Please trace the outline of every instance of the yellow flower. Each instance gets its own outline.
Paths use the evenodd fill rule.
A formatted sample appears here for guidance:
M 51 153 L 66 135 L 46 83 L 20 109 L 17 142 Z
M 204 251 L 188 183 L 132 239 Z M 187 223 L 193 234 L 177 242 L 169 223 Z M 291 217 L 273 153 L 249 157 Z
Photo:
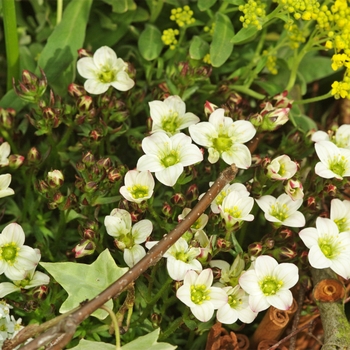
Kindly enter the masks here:
M 193 14 L 193 12 L 190 8 L 190 7 L 186 5 L 182 9 L 181 7 L 174 9 L 171 10 L 171 14 L 170 19 L 178 24 L 179 27 L 182 27 L 186 25 L 189 25 L 195 22 L 195 18 L 192 18 Z
M 349 96 L 350 84 L 346 82 L 340 82 L 336 81 L 332 84 L 332 88 L 331 92 L 335 99 L 344 98 L 348 98 Z
M 161 39 L 165 45 L 169 45 L 171 50 L 174 50 L 178 41 L 177 42 L 176 35 L 179 35 L 179 31 L 178 29 L 174 29 L 176 30 L 170 28 L 163 31 L 163 36 L 162 34 Z
M 245 15 L 241 16 L 240 15 L 240 20 L 243 24 L 243 27 L 246 28 L 251 25 L 255 26 L 259 30 L 263 29 L 262 28 L 262 24 L 261 23 L 264 18 L 266 14 L 265 8 L 266 4 L 261 2 L 260 0 L 248 0 L 248 2 L 244 5 L 240 5 L 238 9 Z
M 350 62 L 350 58 L 348 55 L 344 54 L 334 54 L 332 57 L 332 69 L 335 70 L 336 70 L 344 66 L 347 67 L 349 67 Z
M 203 62 L 209 64 L 211 64 L 210 55 L 208 52 L 203 58 Z

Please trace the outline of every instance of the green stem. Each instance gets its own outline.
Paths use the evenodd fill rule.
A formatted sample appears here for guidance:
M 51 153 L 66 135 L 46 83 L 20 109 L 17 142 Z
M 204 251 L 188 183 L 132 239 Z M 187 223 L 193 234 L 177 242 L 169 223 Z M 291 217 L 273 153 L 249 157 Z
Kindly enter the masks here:
M 297 104 L 304 104 L 316 102 L 324 100 L 332 97 L 331 91 L 323 95 L 314 97 L 312 98 L 301 100 L 297 100 L 292 103 Z
M 116 343 L 116 350 L 120 350 L 121 349 L 120 342 L 120 335 L 118 322 L 116 316 L 112 310 L 104 305 L 102 307 L 101 305 L 101 309 L 105 310 L 109 315 L 110 316 L 114 327 Z
M 247 95 L 255 98 L 260 100 L 265 98 L 265 95 L 258 93 L 250 89 L 246 86 L 240 85 L 230 85 L 230 88 L 236 91 L 241 92 Z
M 15 0 L 6 0 L 2 2 L 5 40 L 7 60 L 7 91 L 12 90 L 12 78 L 18 81 L 19 77 L 19 48 L 17 31 L 17 27 L 15 5 Z
M 63 5 L 63 0 L 57 0 L 57 10 L 56 21 L 56 25 L 58 25 L 61 21 L 62 17 Z
M 183 315 L 175 320 L 169 327 L 166 331 L 159 336 L 159 341 L 161 342 L 165 340 L 172 334 L 184 323 L 184 319 L 185 319 L 188 317 L 189 313 L 189 309 L 187 308 Z

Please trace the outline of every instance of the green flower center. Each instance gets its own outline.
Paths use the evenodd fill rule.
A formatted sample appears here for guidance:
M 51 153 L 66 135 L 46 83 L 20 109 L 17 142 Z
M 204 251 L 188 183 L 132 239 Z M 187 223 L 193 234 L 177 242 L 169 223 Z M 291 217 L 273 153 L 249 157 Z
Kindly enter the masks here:
M 213 148 L 215 148 L 218 152 L 222 153 L 230 150 L 233 144 L 232 139 L 226 135 L 222 135 L 217 138 L 214 138 L 212 142 L 213 144 Z
M 343 156 L 334 157 L 332 161 L 330 161 L 329 165 L 329 169 L 334 173 L 342 177 L 346 171 L 347 170 L 347 166 L 348 160 Z
M 101 71 L 98 77 L 99 80 L 103 83 L 110 83 L 114 81 L 115 81 L 115 72 L 110 70 L 105 70 L 107 71 Z
M 149 192 L 149 188 L 150 187 L 137 184 L 138 185 L 131 186 L 133 187 L 128 187 L 127 190 L 131 193 L 132 197 L 136 199 L 143 198 L 147 196 L 148 196 Z
M 229 304 L 231 308 L 235 309 L 236 308 L 243 303 L 242 299 L 240 298 L 238 298 L 234 295 L 229 295 L 228 298 L 228 304 Z
M 170 153 L 163 158 L 161 160 L 162 165 L 167 168 L 168 167 L 172 166 L 180 162 L 180 159 L 178 154 L 179 153 L 174 150 L 173 149 Z
M 123 243 L 125 246 L 125 248 L 131 248 L 135 245 L 134 240 L 134 238 L 131 232 L 130 232 L 125 235 L 120 235 L 122 236 L 118 237 L 118 241 Z
M 13 241 L 12 243 L 8 243 L 1 247 L 0 250 L 0 259 L 2 259 L 6 261 L 9 265 L 13 265 L 15 262 L 18 255 L 18 253 L 20 249 Z
M 179 114 L 176 112 L 172 112 L 167 116 L 163 118 L 162 123 L 162 129 L 165 131 L 171 133 L 169 134 L 174 134 L 179 128 L 180 124 L 178 120 Z
M 268 296 L 275 295 L 278 291 L 283 285 L 283 281 L 279 280 L 277 280 L 277 278 L 273 276 L 266 276 L 263 280 L 259 282 L 260 287 L 265 296 Z
M 339 251 L 338 247 L 334 244 L 332 237 L 330 237 L 326 235 L 325 237 L 319 239 L 318 242 L 320 249 L 326 258 L 331 259 L 333 259 L 338 256 L 340 252 Z
M 189 259 L 188 255 L 184 252 L 177 252 L 176 255 L 176 259 L 179 260 L 180 260 L 186 263 L 190 260 Z
M 229 214 L 231 216 L 235 218 L 241 218 L 242 211 L 240 210 L 238 206 L 234 206 L 233 208 L 225 208 L 225 212 Z
M 289 216 L 288 212 L 289 210 L 289 209 L 286 204 L 281 205 L 278 203 L 273 204 L 275 205 L 271 205 L 270 215 L 276 218 L 282 222 L 288 218 Z
M 226 197 L 228 193 L 225 191 L 221 191 L 215 199 L 215 201 L 218 206 L 221 205 L 225 197 Z
M 204 302 L 210 300 L 210 292 L 205 285 L 192 285 L 191 288 L 191 301 L 196 304 L 200 305 Z
M 281 164 L 280 167 L 278 174 L 282 176 L 285 175 L 286 171 L 285 169 L 285 165 L 283 164 Z
M 334 221 L 336 224 L 339 230 L 339 232 L 349 231 L 350 229 L 350 227 L 348 223 L 346 218 L 341 218 L 343 219 L 335 219 Z

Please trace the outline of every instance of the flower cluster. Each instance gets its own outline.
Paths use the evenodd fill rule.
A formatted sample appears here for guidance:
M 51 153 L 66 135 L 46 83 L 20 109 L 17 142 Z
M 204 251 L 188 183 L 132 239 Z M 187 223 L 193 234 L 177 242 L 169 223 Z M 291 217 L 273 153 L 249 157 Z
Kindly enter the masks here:
M 189 25 L 195 22 L 195 19 L 191 16 L 193 16 L 193 12 L 188 5 L 185 5 L 182 9 L 181 7 L 174 9 L 172 9 L 170 19 L 178 24 L 179 27 L 182 27 L 186 25 Z
M 169 46 L 171 50 L 174 50 L 176 47 L 176 43 L 177 45 L 178 41 L 176 38 L 180 33 L 178 29 L 174 29 L 170 28 L 164 30 L 162 35 L 161 38 L 164 44 Z
M 261 30 L 263 21 L 265 18 L 266 14 L 265 7 L 266 9 L 266 4 L 260 0 L 256 1 L 252 0 L 248 0 L 248 2 L 244 5 L 239 5 L 239 11 L 243 12 L 244 15 L 240 16 L 240 20 L 243 24 L 243 27 L 246 28 L 250 25 L 256 26 L 255 27 L 259 30 Z
M 21 325 L 22 321 L 21 318 L 20 318 L 16 320 L 13 315 L 10 315 L 10 311 L 12 307 L 4 301 L 0 301 L 0 346 L 3 346 L 5 340 L 10 339 L 11 339 L 24 327 Z

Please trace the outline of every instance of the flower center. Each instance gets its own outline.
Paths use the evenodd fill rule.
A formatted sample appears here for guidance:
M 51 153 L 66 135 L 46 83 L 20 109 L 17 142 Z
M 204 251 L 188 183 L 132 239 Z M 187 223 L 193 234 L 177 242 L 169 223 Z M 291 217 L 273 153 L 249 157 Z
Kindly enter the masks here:
M 276 218 L 282 222 L 288 218 L 289 217 L 288 213 L 289 209 L 286 204 L 281 205 L 278 203 L 273 204 L 275 205 L 271 205 L 270 215 Z
M 230 306 L 230 307 L 234 309 L 241 305 L 243 303 L 242 298 L 237 298 L 237 296 L 233 295 L 229 295 L 228 298 L 228 303 Z
M 241 218 L 242 211 L 240 210 L 238 206 L 234 206 L 233 208 L 225 208 L 225 212 L 229 214 L 231 216 L 235 218 Z
M 259 282 L 260 287 L 265 296 L 268 296 L 275 295 L 278 291 L 283 285 L 283 281 L 279 280 L 277 280 L 277 278 L 273 276 L 266 276 L 263 280 Z
M 176 150 L 171 150 L 171 152 L 163 158 L 161 160 L 162 165 L 167 168 L 168 167 L 172 166 L 180 162 L 180 161 L 179 157 L 178 152 L 174 151 Z
M 138 184 L 136 185 L 131 186 L 133 187 L 128 187 L 127 189 L 131 194 L 133 198 L 137 199 L 146 197 L 149 193 L 149 187 Z
M 100 71 L 98 78 L 102 83 L 110 83 L 114 81 L 115 79 L 115 75 L 114 71 L 110 70 L 108 70 L 102 71 L 104 70 Z
M 170 110 L 170 114 L 162 119 L 162 128 L 163 130 L 172 134 L 173 134 L 178 130 L 180 125 L 179 124 L 178 118 L 179 116 L 178 112 L 171 112 Z
M 334 157 L 332 161 L 330 161 L 329 168 L 332 172 L 342 177 L 346 171 L 347 167 L 347 159 L 343 156 L 337 156 L 339 157 Z
M 350 226 L 346 218 L 343 218 L 339 219 L 335 219 L 334 221 L 336 224 L 339 230 L 339 232 L 349 231 L 350 230 Z
M 281 164 L 280 167 L 278 174 L 282 176 L 285 175 L 286 171 L 285 169 L 285 165 L 283 164 Z
M 210 291 L 208 290 L 207 289 L 205 285 L 191 285 L 191 301 L 196 304 L 200 305 L 204 302 L 210 300 Z
M 221 153 L 230 150 L 233 144 L 232 139 L 226 135 L 222 135 L 217 138 L 214 138 L 212 142 L 213 142 L 213 148 L 214 148 Z
M 324 237 L 319 239 L 318 242 L 320 249 L 326 258 L 331 259 L 333 259 L 338 256 L 340 252 L 339 251 L 338 247 L 334 244 L 333 239 L 333 237 L 325 235 L 327 236 Z
M 176 255 L 176 259 L 179 260 L 180 260 L 186 263 L 189 261 L 189 257 L 185 252 L 179 251 L 181 252 L 177 252 Z
M 12 243 L 8 243 L 1 247 L 0 250 L 0 260 L 2 259 L 6 261 L 9 265 L 13 265 L 15 262 L 18 255 L 18 253 L 20 249 L 13 241 Z
M 124 235 L 122 235 L 118 237 L 118 248 L 122 250 L 123 250 L 126 248 L 130 249 L 131 248 L 135 245 L 133 236 L 131 232 L 128 233 Z

